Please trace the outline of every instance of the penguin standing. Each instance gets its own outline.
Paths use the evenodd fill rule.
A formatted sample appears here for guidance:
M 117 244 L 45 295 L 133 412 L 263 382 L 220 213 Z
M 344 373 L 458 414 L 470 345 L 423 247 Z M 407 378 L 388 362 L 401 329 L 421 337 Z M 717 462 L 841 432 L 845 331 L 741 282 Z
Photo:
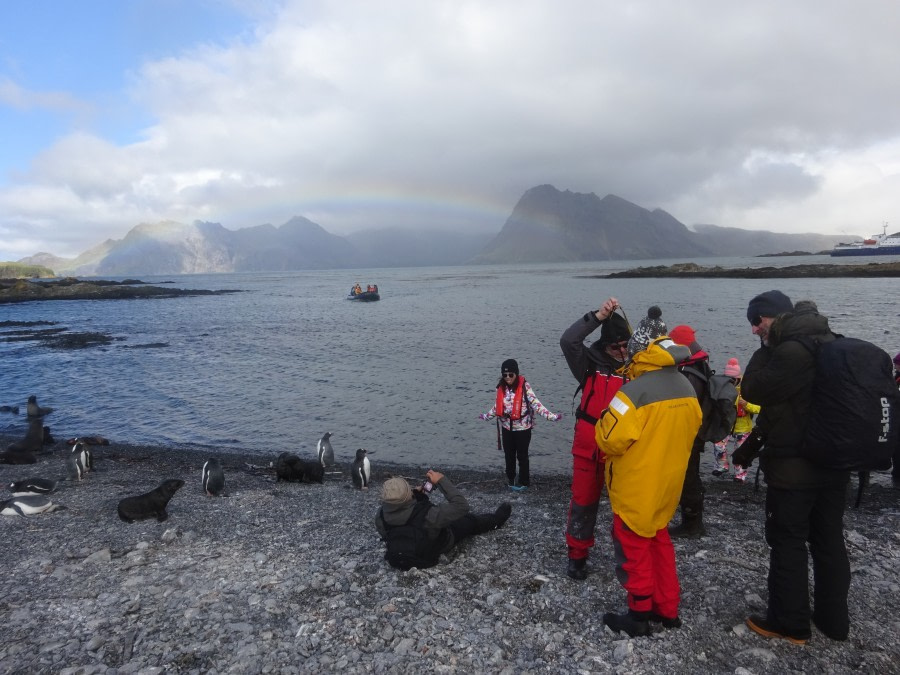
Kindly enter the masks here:
M 66 508 L 52 502 L 49 497 L 42 495 L 32 495 L 30 496 L 22 496 L 13 498 L 0 503 L 0 515 L 14 515 L 25 516 L 51 512 L 55 510 Z
M 27 400 L 27 418 L 39 418 L 51 413 L 54 409 L 51 407 L 41 407 L 38 403 L 35 395 L 31 395 Z
M 216 458 L 211 458 L 204 463 L 202 471 L 202 484 L 205 494 L 209 496 L 218 496 L 224 491 L 225 479 L 223 468 L 221 462 Z
M 92 453 L 84 442 L 79 440 L 73 446 L 67 460 L 67 469 L 70 480 L 81 480 L 87 472 L 93 469 L 93 460 Z
M 58 482 L 55 480 L 51 480 L 37 477 L 33 477 L 13 482 L 9 485 L 9 489 L 14 497 L 34 495 L 47 495 L 52 493 L 56 490 Z
M 368 458 L 366 449 L 361 448 L 356 451 L 356 456 L 352 466 L 351 476 L 355 487 L 362 490 L 367 490 L 370 476 L 370 462 Z
M 334 452 L 329 438 L 333 435 L 331 432 L 326 432 L 320 439 L 317 444 L 317 451 L 320 464 L 324 467 L 334 466 L 335 461 Z

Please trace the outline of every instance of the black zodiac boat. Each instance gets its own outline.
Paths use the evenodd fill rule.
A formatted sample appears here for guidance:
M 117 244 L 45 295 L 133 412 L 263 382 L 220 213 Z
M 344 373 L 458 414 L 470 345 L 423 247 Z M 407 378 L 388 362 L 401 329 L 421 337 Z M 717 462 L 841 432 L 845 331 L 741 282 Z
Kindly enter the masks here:
M 348 300 L 352 300 L 364 302 L 378 301 L 380 298 L 377 285 L 368 286 L 367 290 L 364 292 L 358 284 L 351 288 L 350 294 L 347 297 Z

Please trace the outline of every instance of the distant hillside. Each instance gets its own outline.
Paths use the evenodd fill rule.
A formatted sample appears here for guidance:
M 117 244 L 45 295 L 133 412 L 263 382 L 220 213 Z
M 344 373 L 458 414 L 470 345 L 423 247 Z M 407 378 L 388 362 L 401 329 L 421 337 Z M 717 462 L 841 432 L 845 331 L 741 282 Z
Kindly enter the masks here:
M 519 262 L 569 262 L 603 260 L 627 260 L 715 256 L 751 256 L 797 250 L 816 252 L 830 249 L 844 237 L 812 234 L 781 234 L 707 225 L 697 226 L 693 232 L 665 211 L 658 209 L 651 211 L 611 194 L 601 199 L 595 195 L 560 191 L 549 184 L 529 189 L 519 201 L 500 232 L 471 262 L 478 263 Z
M 34 264 L 18 262 L 0 262 L 0 279 L 19 279 L 42 278 L 51 278 L 55 275 L 52 270 L 45 266 Z
M 411 231 L 398 228 L 362 231 L 348 235 L 347 239 L 360 253 L 361 260 L 369 267 L 451 266 L 464 264 L 479 252 L 493 238 L 494 234 L 472 234 L 447 231 Z

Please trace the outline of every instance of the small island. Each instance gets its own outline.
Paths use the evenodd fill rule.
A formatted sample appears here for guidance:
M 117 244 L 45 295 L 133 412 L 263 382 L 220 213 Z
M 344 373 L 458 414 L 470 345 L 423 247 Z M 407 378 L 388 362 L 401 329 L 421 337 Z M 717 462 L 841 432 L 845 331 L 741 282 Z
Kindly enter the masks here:
M 855 278 L 900 277 L 900 262 L 874 263 L 855 265 L 820 264 L 808 264 L 779 267 L 741 268 L 726 268 L 719 266 L 704 266 L 691 262 L 662 266 L 639 267 L 620 272 L 592 275 L 591 278 L 715 278 L 739 279 L 812 278 Z
M 208 290 L 169 288 L 149 285 L 142 281 L 131 279 L 116 281 L 98 279 L 94 280 L 83 280 L 71 277 L 48 280 L 20 279 L 0 279 L 0 304 L 53 300 L 90 300 L 168 298 L 203 295 L 214 295 L 239 292 L 239 290 Z

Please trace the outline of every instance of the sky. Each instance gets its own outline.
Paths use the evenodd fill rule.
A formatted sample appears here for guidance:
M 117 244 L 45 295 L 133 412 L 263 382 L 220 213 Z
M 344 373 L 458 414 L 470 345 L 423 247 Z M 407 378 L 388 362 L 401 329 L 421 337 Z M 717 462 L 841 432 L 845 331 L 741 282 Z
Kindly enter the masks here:
M 11 0 L 0 4 L 0 260 L 16 260 L 42 251 L 70 258 L 141 223 L 212 221 L 232 230 L 304 216 L 336 234 L 393 226 L 497 233 L 525 190 L 543 183 L 574 192 L 617 195 L 648 209 L 662 208 L 688 226 L 705 223 L 761 230 L 857 235 L 900 230 L 900 8 L 896 0 L 757 0 L 737 3 L 718 0 L 378 0 Z

